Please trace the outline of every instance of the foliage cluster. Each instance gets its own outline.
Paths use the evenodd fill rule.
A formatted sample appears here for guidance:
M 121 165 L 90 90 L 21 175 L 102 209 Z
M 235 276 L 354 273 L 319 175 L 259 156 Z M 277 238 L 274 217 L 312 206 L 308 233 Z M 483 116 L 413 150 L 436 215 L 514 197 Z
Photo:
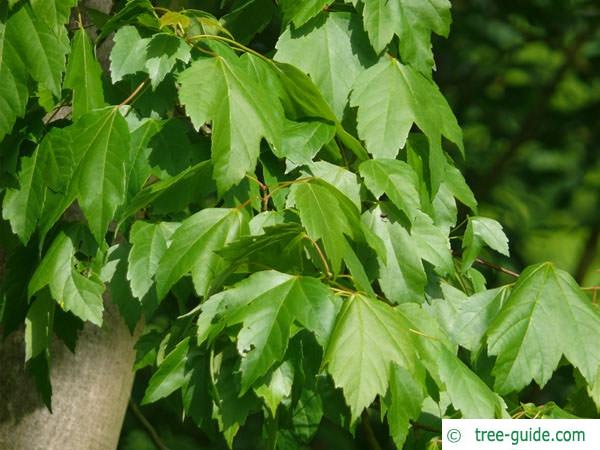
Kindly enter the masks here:
M 0 5 L 0 194 L 2 202 L 1 243 L 10 255 L 0 290 L 0 324 L 6 334 L 25 322 L 27 363 L 48 406 L 51 401 L 49 341 L 56 335 L 73 349 L 83 321 L 101 325 L 105 300 L 115 303 L 132 331 L 143 316 L 148 325 L 139 341 L 136 371 L 152 373 L 142 397 L 144 405 L 174 397 L 175 413 L 194 423 L 210 445 L 255 446 L 247 436 L 262 436 L 268 448 L 297 449 L 310 444 L 325 428 L 355 431 L 360 421 L 370 437 L 378 415 L 396 448 L 435 448 L 441 417 L 509 417 L 514 411 L 551 416 L 568 414 L 557 407 L 519 406 L 519 393 L 533 382 L 544 387 L 560 364 L 573 371 L 581 396 L 600 407 L 600 312 L 568 273 L 547 262 L 530 266 L 512 283 L 490 289 L 478 267 L 482 251 L 509 255 L 508 241 L 499 222 L 479 215 L 477 201 L 455 164 L 464 157 L 463 134 L 452 111 L 433 79 L 432 35 L 448 36 L 451 19 L 448 0 L 359 0 L 345 1 L 241 0 L 203 3 L 203 8 L 169 9 L 146 0 L 128 0 L 110 17 L 76 7 L 76 0 L 12 1 Z M 97 60 L 95 48 L 108 39 L 114 40 L 106 72 Z M 82 17 L 89 18 L 99 33 L 89 34 Z

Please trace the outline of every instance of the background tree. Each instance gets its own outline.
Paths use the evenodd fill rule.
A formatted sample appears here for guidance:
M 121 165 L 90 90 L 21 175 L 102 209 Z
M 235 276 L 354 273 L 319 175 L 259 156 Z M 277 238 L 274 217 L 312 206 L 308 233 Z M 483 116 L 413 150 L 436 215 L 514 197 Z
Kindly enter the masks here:
M 119 446 L 125 449 L 164 448 L 437 448 L 441 417 L 597 417 L 600 321 L 593 285 L 581 291 L 568 271 L 580 282 L 594 284 L 597 252 L 597 159 L 593 152 L 597 9 L 592 3 L 456 1 L 450 40 L 450 2 L 376 1 L 162 1 L 75 2 L 20 0 L 1 5 L 0 191 L 3 220 L 0 224 L 0 325 L 6 338 L 2 345 L 0 444 L 7 448 L 115 448 L 135 363 L 136 379 Z M 505 224 L 513 242 L 511 258 L 503 228 L 494 218 Z M 36 384 L 41 400 L 35 399 L 28 380 Z M 458 114 L 458 123 L 435 81 Z
M 597 176 L 598 170 L 597 134 L 594 119 L 598 109 L 598 7 L 590 2 L 502 2 L 468 1 L 453 3 L 455 25 L 451 39 L 439 42 L 437 80 L 449 98 L 463 128 L 469 156 L 466 160 L 467 178 L 484 210 L 502 222 L 513 245 L 512 258 L 507 263 L 518 269 L 541 260 L 551 260 L 574 275 L 578 281 L 589 285 L 598 284 L 598 190 Z

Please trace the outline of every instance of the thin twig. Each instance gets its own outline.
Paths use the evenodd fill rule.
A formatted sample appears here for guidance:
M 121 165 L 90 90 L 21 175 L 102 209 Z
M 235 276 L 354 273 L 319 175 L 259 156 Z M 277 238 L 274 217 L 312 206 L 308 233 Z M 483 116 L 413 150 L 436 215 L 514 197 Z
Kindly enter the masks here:
M 334 292 L 341 296 L 345 296 L 350 297 L 354 296 L 355 294 L 351 292 L 346 290 L 333 287 L 330 286 L 330 289 Z
M 422 430 L 431 432 L 436 433 L 440 433 L 443 431 L 439 429 L 425 424 L 423 424 L 418 422 L 410 421 L 411 424 L 413 428 L 418 429 L 422 429 Z
M 520 274 L 511 270 L 501 266 L 482 259 L 480 258 L 476 258 L 475 262 L 511 276 L 517 278 L 521 275 Z M 585 291 L 589 291 L 593 293 L 595 300 L 596 293 L 600 290 L 600 286 L 596 285 L 592 286 L 581 287 L 581 290 Z
M 169 450 L 169 448 L 163 443 L 155 429 L 151 423 L 147 419 L 143 414 L 141 410 L 137 404 L 130 398 L 129 405 L 130 409 L 148 433 L 153 442 L 159 450 Z
M 471 289 L 468 289 L 466 284 L 463 278 L 463 276 L 460 270 L 458 270 L 456 270 L 456 278 L 460 285 L 463 291 L 469 295 L 471 295 Z M 459 263 L 457 259 L 454 260 L 455 264 L 455 268 L 457 268 L 458 269 L 459 265 Z
M 137 95 L 129 104 L 130 107 L 131 107 L 141 98 L 142 98 L 145 93 L 149 88 L 151 85 L 150 83 L 146 83 L 146 85 L 141 89 Z M 132 108 L 130 108 L 127 112 L 125 115 L 125 116 L 130 112 Z
M 325 256 L 319 245 L 309 236 L 305 234 L 304 233 L 304 238 L 310 241 L 320 257 L 322 261 L 324 268 L 326 272 L 326 276 L 329 278 L 333 275 L 328 264 Z
M 269 200 L 268 191 L 269 189 L 267 185 L 263 183 L 258 179 L 248 174 L 246 174 L 246 178 L 258 184 L 262 192 L 261 197 L 262 211 L 267 211 L 268 209 L 268 204 Z
M 192 36 L 187 39 L 191 44 L 195 40 L 199 40 L 203 39 L 214 40 L 225 42 L 235 47 L 239 50 L 248 53 L 250 53 L 262 59 L 268 63 L 276 67 L 275 63 L 271 59 L 252 49 L 232 39 L 223 36 L 204 34 L 200 34 L 198 35 Z
M 121 107 L 130 103 L 140 92 L 146 85 L 148 83 L 149 79 L 145 79 L 142 83 L 140 83 L 132 93 L 124 100 L 117 106 L 117 109 Z
M 237 206 L 236 207 L 237 211 L 242 210 L 252 203 L 252 201 L 256 200 L 256 199 L 260 198 L 259 196 L 255 196 L 255 197 L 248 198 L 246 201 Z
M 294 184 L 303 183 L 311 180 L 317 178 L 311 176 L 309 177 L 303 177 L 293 180 L 280 182 L 272 189 L 267 186 L 269 191 L 266 196 L 265 202 L 272 198 L 275 193 L 282 189 L 290 186 Z
M 450 234 L 457 231 L 461 227 L 468 222 L 469 218 L 470 217 L 465 217 L 465 219 L 463 220 L 457 225 L 452 229 Z
M 256 178 L 248 174 L 246 174 L 246 178 L 253 181 L 259 185 L 260 189 L 264 191 L 268 189 L 267 185 L 266 185 Z
M 43 120 L 44 125 L 49 125 L 52 121 L 61 110 L 65 107 L 66 107 L 67 100 L 66 99 L 62 99 L 59 104 L 55 106 L 52 112 L 48 117 L 43 119 L 42 122 Z
M 197 49 L 201 52 L 208 55 L 212 57 L 218 57 L 218 54 L 216 53 L 201 47 L 193 43 L 192 42 L 192 46 Z
M 479 264 L 493 269 L 500 272 L 504 273 L 513 277 L 517 278 L 521 275 L 520 274 L 504 267 L 476 257 L 475 262 Z
M 513 420 L 514 419 L 519 419 L 525 415 L 526 415 L 526 412 L 524 410 L 520 410 L 511 416 Z

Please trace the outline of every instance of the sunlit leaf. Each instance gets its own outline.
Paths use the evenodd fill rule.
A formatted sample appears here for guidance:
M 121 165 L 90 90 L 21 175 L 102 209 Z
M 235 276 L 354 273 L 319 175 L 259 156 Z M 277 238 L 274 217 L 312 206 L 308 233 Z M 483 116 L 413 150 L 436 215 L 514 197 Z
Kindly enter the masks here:
M 589 301 L 569 274 L 548 263 L 543 263 L 528 268 L 522 273 L 505 304 L 488 330 L 488 352 L 497 357 L 493 372 L 495 376 L 495 388 L 500 394 L 520 390 L 534 380 L 542 387 L 547 383 L 563 355 L 580 371 L 590 385 L 595 384 L 600 362 L 600 350 L 594 343 L 600 336 L 600 315 L 597 310 Z
M 275 149 L 280 146 L 283 123 L 282 107 L 274 95 L 249 77 L 240 61 L 234 56 L 226 58 L 219 56 L 211 58 L 197 59 L 191 66 L 179 76 L 180 88 L 180 98 L 196 129 L 211 119 L 213 123 L 212 153 L 213 157 L 213 176 L 221 193 L 242 180 L 247 172 L 253 172 L 258 157 L 261 139 L 265 138 Z

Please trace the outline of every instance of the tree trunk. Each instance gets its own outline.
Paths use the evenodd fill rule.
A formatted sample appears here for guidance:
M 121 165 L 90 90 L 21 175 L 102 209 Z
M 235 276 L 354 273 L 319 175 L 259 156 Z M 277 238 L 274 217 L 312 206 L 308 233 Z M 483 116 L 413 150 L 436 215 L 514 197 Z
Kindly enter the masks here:
M 13 333 L 0 346 L 0 449 L 7 450 L 112 450 L 116 449 L 134 377 L 133 366 L 135 354 L 133 347 L 135 341 L 114 306 L 107 304 L 102 329 L 88 323 L 80 334 L 75 354 L 71 353 L 62 342 L 55 340 L 52 346 L 52 360 L 51 377 L 53 389 L 52 403 L 53 413 L 49 412 L 43 404 L 33 382 L 24 370 L 24 355 L 23 331 Z

